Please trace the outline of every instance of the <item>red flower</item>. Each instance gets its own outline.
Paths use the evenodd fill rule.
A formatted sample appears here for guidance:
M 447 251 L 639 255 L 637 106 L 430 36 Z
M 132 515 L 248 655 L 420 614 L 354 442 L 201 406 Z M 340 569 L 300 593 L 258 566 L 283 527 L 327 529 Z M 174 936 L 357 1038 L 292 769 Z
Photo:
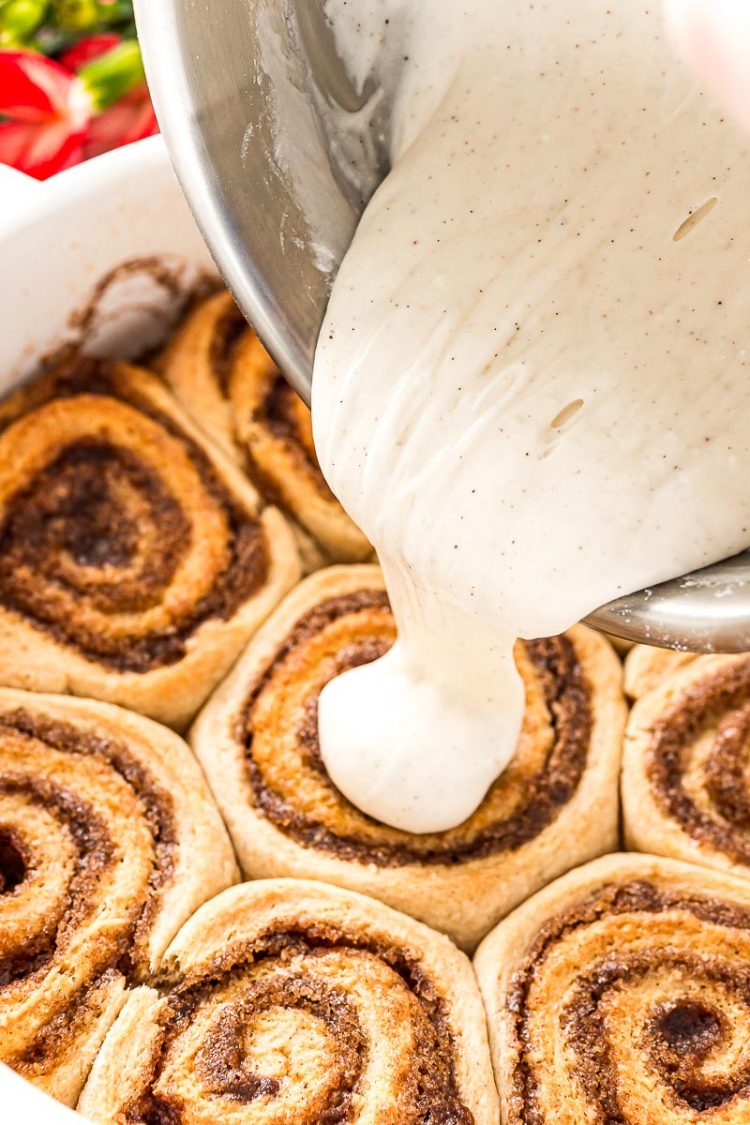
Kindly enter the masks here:
M 86 64 L 107 53 L 120 44 L 121 36 L 113 32 L 106 32 L 83 38 L 59 56 L 60 63 L 69 70 L 75 72 L 83 68 Z
M 158 125 L 146 85 L 144 84 L 126 94 L 110 108 L 92 119 L 86 135 L 84 146 L 84 157 L 88 158 L 158 133 Z
M 144 79 L 142 62 L 137 43 L 112 34 L 102 34 L 85 38 L 63 54 L 60 63 L 30 51 L 0 51 L 0 161 L 41 179 L 90 157 L 156 133 L 158 128 Z
M 93 112 L 91 96 L 81 80 L 55 61 L 31 51 L 0 51 L 0 163 L 9 164 L 39 179 L 43 179 L 78 162 L 82 158 L 84 141 Z

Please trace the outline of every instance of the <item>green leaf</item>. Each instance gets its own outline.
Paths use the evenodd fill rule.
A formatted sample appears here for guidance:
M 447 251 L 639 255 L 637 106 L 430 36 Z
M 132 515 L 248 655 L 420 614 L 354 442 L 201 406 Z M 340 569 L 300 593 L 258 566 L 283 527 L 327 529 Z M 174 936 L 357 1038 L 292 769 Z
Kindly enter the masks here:
M 79 71 L 79 76 L 91 95 L 94 107 L 100 111 L 112 105 L 127 92 L 145 81 L 145 74 L 140 49 L 136 40 L 128 40 L 121 43 L 106 54 L 90 62 Z

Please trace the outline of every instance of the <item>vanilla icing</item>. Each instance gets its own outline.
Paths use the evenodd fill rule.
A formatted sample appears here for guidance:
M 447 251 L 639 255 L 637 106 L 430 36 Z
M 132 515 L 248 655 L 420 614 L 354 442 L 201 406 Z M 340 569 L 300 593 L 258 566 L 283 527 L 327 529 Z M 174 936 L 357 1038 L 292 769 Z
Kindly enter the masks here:
M 750 544 L 750 398 L 748 342 L 750 331 L 750 145 L 674 58 L 664 37 L 659 6 L 597 0 L 440 0 L 329 0 L 328 13 L 353 76 L 362 87 L 398 35 L 404 61 L 393 97 L 392 172 L 371 199 L 337 277 L 316 356 L 313 386 L 314 431 L 319 458 L 332 489 L 378 549 L 398 626 L 398 642 L 382 660 L 346 673 L 325 687 L 318 708 L 322 753 L 331 778 L 349 799 L 380 821 L 419 833 L 447 829 L 469 816 L 513 754 L 525 703 L 511 653 L 515 639 L 557 634 L 610 599 L 734 554 Z

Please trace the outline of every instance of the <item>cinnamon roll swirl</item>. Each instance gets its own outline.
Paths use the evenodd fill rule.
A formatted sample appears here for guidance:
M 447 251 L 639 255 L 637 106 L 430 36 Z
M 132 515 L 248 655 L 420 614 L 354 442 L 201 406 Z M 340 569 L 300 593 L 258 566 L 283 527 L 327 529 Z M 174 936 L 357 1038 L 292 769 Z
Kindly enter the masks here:
M 750 879 L 750 656 L 699 657 L 642 698 L 633 709 L 627 730 L 622 784 L 625 836 L 629 847 L 729 870 Z
M 581 1125 L 585 1123 L 692 1125 L 702 1121 L 725 1125 L 744 1125 L 750 1118 L 750 890 L 741 880 L 674 861 L 629 855 L 606 857 L 560 879 L 517 910 L 488 937 L 477 952 L 476 966 L 487 1010 L 503 1125 Z
M 680 652 L 644 645 L 638 645 L 633 647 L 625 660 L 625 673 L 624 680 L 626 693 L 631 699 L 636 700 L 660 685 L 673 674 L 687 667 L 699 658 L 696 654 L 688 652 Z
M 289 385 L 225 291 L 204 300 L 189 316 L 164 353 L 158 367 L 178 398 L 221 447 L 244 466 L 260 492 L 292 518 L 301 534 L 301 547 L 308 569 L 315 569 L 328 561 L 359 562 L 372 555 L 372 546 L 339 505 L 323 478 L 315 454 L 309 410 Z
M 130 997 L 108 1037 L 81 1098 L 79 1109 L 100 1125 L 180 1125 L 221 1120 L 240 1125 L 341 1123 L 495 1125 L 498 1112 L 481 1003 L 470 965 L 447 939 L 370 899 L 315 883 L 280 880 L 237 886 L 202 907 L 169 947 L 158 989 L 143 987 Z
M 0 689 L 0 1059 L 59 1099 L 74 1105 L 104 1035 L 123 1004 L 128 986 L 148 978 L 175 932 L 200 904 L 237 879 L 232 848 L 197 764 L 180 737 L 151 721 L 107 704 Z
M 570 866 L 617 846 L 617 782 L 625 717 L 619 662 L 605 640 L 583 627 L 561 638 L 519 644 L 516 658 L 527 688 L 527 710 L 516 756 L 472 817 L 452 831 L 417 836 L 375 822 L 348 803 L 330 781 L 321 759 L 317 731 L 317 703 L 322 687 L 338 673 L 381 656 L 394 641 L 395 627 L 379 569 L 373 565 L 325 569 L 301 582 L 260 630 L 235 669 L 198 718 L 190 737 L 224 815 L 245 873 L 252 878 L 285 875 L 316 878 L 369 893 L 451 935 L 462 946 L 470 949 L 507 910 Z
M 131 365 L 72 356 L 0 405 L 0 684 L 87 696 L 122 704 L 179 728 L 185 725 L 230 666 L 253 631 L 300 574 L 294 539 L 281 513 L 263 505 L 243 475 L 204 439 L 154 376 Z

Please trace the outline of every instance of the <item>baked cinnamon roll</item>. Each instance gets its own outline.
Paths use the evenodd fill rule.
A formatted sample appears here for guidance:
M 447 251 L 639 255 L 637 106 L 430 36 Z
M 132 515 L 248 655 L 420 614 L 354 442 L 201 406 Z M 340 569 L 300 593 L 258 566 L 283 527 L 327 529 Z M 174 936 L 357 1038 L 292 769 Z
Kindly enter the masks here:
M 744 1125 L 750 1118 L 750 889 L 742 881 L 682 863 L 645 856 L 608 856 L 560 879 L 519 908 L 488 937 L 477 952 L 476 966 L 488 1016 L 503 1125 L 580 1125 L 587 1123 L 694 1125 L 700 1121 Z
M 190 737 L 221 808 L 246 876 L 312 877 L 369 893 L 451 935 L 462 946 L 470 949 L 495 922 L 530 893 L 575 864 L 617 846 L 617 782 L 625 717 L 620 664 L 604 638 L 582 627 L 560 638 L 519 644 L 516 658 L 528 692 L 525 721 L 515 758 L 491 789 L 476 813 L 456 829 L 416 836 L 378 823 L 355 809 L 331 783 L 321 758 L 317 730 L 317 704 L 322 687 L 337 674 L 383 655 L 395 639 L 395 627 L 379 569 L 374 566 L 329 568 L 302 581 L 260 630 L 237 666 L 198 718 Z
M 626 737 L 622 784 L 625 836 L 630 847 L 722 868 L 750 878 L 750 788 L 747 781 L 750 758 L 750 656 L 698 657 L 638 701 L 631 714 Z
M 197 763 L 178 735 L 146 719 L 107 704 L 0 689 L 0 1059 L 58 1098 L 74 1106 L 101 1041 L 123 1003 L 127 988 L 149 977 L 178 928 L 200 904 L 238 878 L 231 846 Z
M 634 643 L 623 638 L 617 636 L 613 634 L 606 633 L 604 634 L 610 642 L 617 653 L 624 660 L 627 655 L 634 647 Z
M 169 947 L 158 988 L 142 987 L 129 998 L 106 1041 L 81 1098 L 78 1109 L 99 1125 L 144 1125 L 226 1121 L 238 1125 L 391 1122 L 395 1125 L 496 1125 L 498 1109 L 486 1038 L 485 1018 L 470 965 L 447 939 L 370 899 L 315 883 L 281 880 L 246 884 L 224 893 L 198 911 Z
M 624 680 L 626 693 L 632 699 L 636 700 L 660 685 L 673 674 L 689 666 L 699 658 L 695 653 L 680 652 L 638 644 L 632 648 L 625 660 L 625 676 Z
M 199 304 L 175 336 L 159 362 L 159 370 L 183 404 L 221 447 L 244 467 L 261 493 L 272 503 L 276 504 L 296 523 L 308 569 L 315 569 L 328 561 L 355 562 L 367 559 L 372 553 L 372 546 L 339 505 L 323 478 L 315 454 L 309 410 L 288 384 L 227 293 L 222 291 Z
M 0 405 L 0 684 L 88 696 L 125 705 L 178 728 L 185 725 L 230 666 L 254 630 L 301 573 L 294 539 L 281 513 L 264 505 L 238 469 L 207 443 L 155 376 L 135 366 L 72 356 Z

